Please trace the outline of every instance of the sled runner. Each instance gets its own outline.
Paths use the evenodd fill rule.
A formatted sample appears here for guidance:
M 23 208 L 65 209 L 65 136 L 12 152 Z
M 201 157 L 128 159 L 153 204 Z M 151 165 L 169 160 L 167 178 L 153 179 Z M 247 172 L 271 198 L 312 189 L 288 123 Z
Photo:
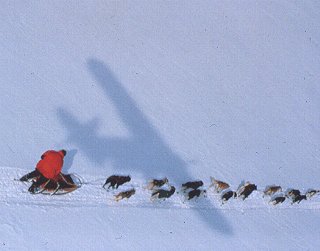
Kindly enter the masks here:
M 57 187 L 55 184 L 50 186 L 46 186 L 42 191 L 41 193 L 43 194 L 56 195 L 61 195 L 72 192 L 81 187 L 82 185 L 82 183 L 81 178 L 74 174 L 69 174 L 67 175 L 61 174 L 62 178 L 64 181 Z
M 55 195 L 61 195 L 69 193 L 74 191 L 83 185 L 82 184 L 81 178 L 74 174 L 60 174 L 59 181 L 57 182 L 50 180 L 47 181 L 43 183 L 39 186 L 34 188 L 34 194 L 38 194 Z

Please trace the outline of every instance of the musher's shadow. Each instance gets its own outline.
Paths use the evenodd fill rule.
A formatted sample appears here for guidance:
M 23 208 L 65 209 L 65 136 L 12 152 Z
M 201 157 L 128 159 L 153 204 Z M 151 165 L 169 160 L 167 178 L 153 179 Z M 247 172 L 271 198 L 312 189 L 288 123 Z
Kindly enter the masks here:
M 62 171 L 64 174 L 68 174 L 70 169 L 72 166 L 74 158 L 77 153 L 77 150 L 76 149 L 72 149 L 70 150 L 66 149 L 67 153 L 67 154 L 64 159 L 64 163 Z
M 86 122 L 82 122 L 65 109 L 62 108 L 57 111 L 59 119 L 67 131 L 68 138 L 68 142 L 76 145 L 81 152 L 85 154 L 93 163 L 103 166 L 108 162 L 113 164 L 113 168 L 123 174 L 140 173 L 147 179 L 154 178 L 168 177 L 169 181 L 179 189 L 179 184 L 186 181 L 194 180 L 196 178 L 190 176 L 187 171 L 187 165 L 170 147 L 151 124 L 148 119 L 138 107 L 136 103 L 106 65 L 101 61 L 94 59 L 89 59 L 87 62 L 88 69 L 96 81 L 103 90 L 106 96 L 112 103 L 125 126 L 129 132 L 129 137 L 102 136 L 98 132 L 98 128 L 100 120 L 96 118 Z M 211 210 L 207 212 L 195 209 L 200 217 L 213 229 L 228 235 L 232 234 L 232 230 L 230 225 L 222 214 L 217 210 Z

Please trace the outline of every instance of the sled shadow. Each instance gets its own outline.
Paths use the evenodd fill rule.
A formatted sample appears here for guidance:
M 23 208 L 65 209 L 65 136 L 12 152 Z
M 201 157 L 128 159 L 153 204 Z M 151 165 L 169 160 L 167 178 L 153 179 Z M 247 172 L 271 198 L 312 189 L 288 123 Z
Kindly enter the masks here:
M 98 118 L 94 118 L 87 122 L 82 122 L 67 110 L 62 108 L 58 109 L 57 114 L 60 121 L 66 129 L 68 137 L 68 143 L 75 144 L 79 150 L 83 153 L 94 163 L 102 167 L 107 163 L 112 163 L 114 170 L 121 174 L 132 174 L 132 172 L 142 174 L 146 179 L 168 177 L 169 181 L 179 189 L 182 183 L 196 179 L 188 174 L 187 169 L 187 164 L 174 152 L 148 120 L 136 103 L 106 65 L 101 61 L 94 59 L 89 59 L 87 62 L 88 69 L 96 81 L 98 85 L 102 88 L 107 99 L 111 101 L 115 108 L 118 115 L 130 134 L 128 137 L 103 136 L 98 133 L 98 129 L 100 121 Z M 217 231 L 229 235 L 233 233 L 230 225 L 222 214 L 217 210 L 211 210 L 205 213 L 200 210 L 196 210 L 198 214 L 209 227 Z

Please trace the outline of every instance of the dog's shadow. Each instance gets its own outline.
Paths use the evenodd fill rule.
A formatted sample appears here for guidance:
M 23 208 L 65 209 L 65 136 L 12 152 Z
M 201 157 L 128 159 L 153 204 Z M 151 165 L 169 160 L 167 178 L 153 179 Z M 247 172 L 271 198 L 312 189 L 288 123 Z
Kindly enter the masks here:
M 102 89 L 107 99 L 111 101 L 115 108 L 117 113 L 129 132 L 129 137 L 103 136 L 98 132 L 100 119 L 94 118 L 90 121 L 86 122 L 82 122 L 66 109 L 60 108 L 57 112 L 58 118 L 67 131 L 67 141 L 71 144 L 76 145 L 80 151 L 86 155 L 94 164 L 105 168 L 105 163 L 112 163 L 114 169 L 119 170 L 117 173 L 130 174 L 142 174 L 146 179 L 155 178 L 168 177 L 170 182 L 176 186 L 185 181 L 195 180 L 187 171 L 187 163 L 173 151 L 160 135 L 156 128 L 152 126 L 146 116 L 138 107 L 136 103 L 106 65 L 101 61 L 94 59 L 88 59 L 87 64 L 88 70 L 92 75 L 96 82 Z M 230 235 L 232 231 L 231 227 L 223 215 L 217 210 L 210 210 L 205 212 L 199 209 L 197 211 L 201 218 L 213 229 L 226 234 Z

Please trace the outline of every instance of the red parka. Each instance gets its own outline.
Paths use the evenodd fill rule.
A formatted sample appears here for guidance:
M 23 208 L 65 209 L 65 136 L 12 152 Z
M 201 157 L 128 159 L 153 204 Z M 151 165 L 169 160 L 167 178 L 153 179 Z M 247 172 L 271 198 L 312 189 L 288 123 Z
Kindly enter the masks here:
M 50 151 L 46 151 L 41 157 L 41 160 L 37 163 L 36 168 L 43 176 L 49 179 L 58 179 L 60 173 L 62 169 L 64 156 L 65 156 L 63 150 L 59 151 L 49 150 Z

